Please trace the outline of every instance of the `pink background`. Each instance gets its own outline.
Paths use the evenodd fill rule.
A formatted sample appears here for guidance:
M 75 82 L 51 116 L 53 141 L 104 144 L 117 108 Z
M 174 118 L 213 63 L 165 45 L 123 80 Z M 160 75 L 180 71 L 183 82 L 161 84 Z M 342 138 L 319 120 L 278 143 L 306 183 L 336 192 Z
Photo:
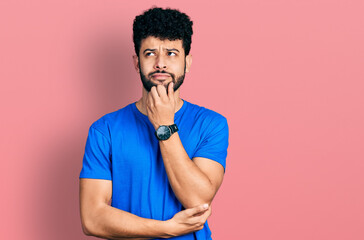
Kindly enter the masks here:
M 194 22 L 194 32 L 192 47 L 193 65 L 182 88 L 182 98 L 215 110 L 228 118 L 231 133 L 225 180 L 213 204 L 213 214 L 209 220 L 214 240 L 236 239 L 263 240 L 321 240 L 364 239 L 364 96 L 364 2 L 360 0 L 319 0 L 291 1 L 285 0 L 153 1 L 8 1 L 0 1 L 1 157 L 0 239 L 29 240 L 50 239 L 54 240 L 75 239 L 90 239 L 82 234 L 78 204 L 78 180 L 88 128 L 99 117 L 137 100 L 141 95 L 140 81 L 132 66 L 132 22 L 135 16 L 153 5 L 177 8 L 189 14 Z

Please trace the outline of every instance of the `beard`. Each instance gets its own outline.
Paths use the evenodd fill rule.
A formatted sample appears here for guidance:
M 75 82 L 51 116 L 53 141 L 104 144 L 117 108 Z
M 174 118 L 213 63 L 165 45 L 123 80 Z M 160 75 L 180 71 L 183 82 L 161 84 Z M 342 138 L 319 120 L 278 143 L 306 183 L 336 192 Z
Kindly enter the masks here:
M 141 80 L 144 88 L 149 92 L 150 92 L 152 87 L 155 86 L 159 85 L 154 83 L 151 80 L 151 76 L 156 73 L 166 73 L 170 75 L 174 84 L 174 91 L 178 90 L 180 86 L 181 86 L 183 82 L 185 77 L 186 63 L 185 61 L 184 71 L 182 75 L 176 78 L 175 74 L 167 72 L 163 70 L 158 70 L 151 73 L 146 76 L 142 71 L 139 62 L 139 66 L 140 72 L 139 70 Z M 162 85 L 167 89 L 168 86 Z

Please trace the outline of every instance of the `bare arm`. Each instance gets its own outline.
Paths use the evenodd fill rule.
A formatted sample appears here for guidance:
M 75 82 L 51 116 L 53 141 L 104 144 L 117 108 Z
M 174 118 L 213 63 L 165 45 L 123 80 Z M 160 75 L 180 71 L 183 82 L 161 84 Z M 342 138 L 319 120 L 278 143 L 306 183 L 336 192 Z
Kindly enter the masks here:
M 163 159 L 170 184 L 176 196 L 185 208 L 190 208 L 207 202 L 210 205 L 222 182 L 224 174 L 224 169 L 222 165 L 214 161 L 204 158 L 194 158 L 193 161 L 188 156 L 180 140 L 178 133 L 174 133 L 167 141 L 160 141 L 160 146 Z
M 187 154 L 180 140 L 178 133 L 174 133 L 169 139 L 159 143 L 163 160 L 170 184 L 176 196 L 185 208 L 190 208 L 205 203 L 211 203 L 222 182 L 224 174 L 224 169 L 222 165 L 210 159 L 198 157 L 191 160 Z M 176 99 L 173 89 L 172 82 L 168 87 L 168 96 L 164 87 L 160 85 L 153 87 L 148 95 L 146 103 L 148 117 L 156 130 L 161 125 L 170 125 L 174 123 L 174 118 Z
M 80 207 L 82 227 L 85 234 L 108 239 L 135 239 L 168 238 L 185 234 L 202 229 L 203 225 L 211 213 L 211 208 L 204 208 L 200 206 L 182 211 L 176 214 L 172 219 L 165 221 L 161 221 L 150 219 L 142 218 L 122 210 L 112 207 L 108 204 L 112 195 L 112 182 L 108 180 L 92 179 L 86 179 L 82 178 L 80 181 Z

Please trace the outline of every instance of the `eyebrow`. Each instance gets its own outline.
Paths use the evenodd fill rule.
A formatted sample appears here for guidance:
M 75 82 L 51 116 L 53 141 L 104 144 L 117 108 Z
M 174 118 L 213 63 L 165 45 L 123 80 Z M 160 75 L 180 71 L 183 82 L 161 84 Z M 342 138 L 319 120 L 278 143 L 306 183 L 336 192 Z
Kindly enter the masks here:
M 155 51 L 157 49 L 148 49 L 150 48 L 146 49 L 142 52 L 145 53 L 147 51 Z
M 151 52 L 158 50 L 156 49 L 150 49 L 148 48 L 144 50 L 143 53 L 145 53 L 147 51 L 153 51 Z M 173 48 L 169 49 L 168 48 L 165 50 L 170 51 L 174 51 L 181 52 L 177 49 Z
M 166 49 L 169 51 L 175 51 L 179 52 L 179 50 L 174 48 L 170 49 Z

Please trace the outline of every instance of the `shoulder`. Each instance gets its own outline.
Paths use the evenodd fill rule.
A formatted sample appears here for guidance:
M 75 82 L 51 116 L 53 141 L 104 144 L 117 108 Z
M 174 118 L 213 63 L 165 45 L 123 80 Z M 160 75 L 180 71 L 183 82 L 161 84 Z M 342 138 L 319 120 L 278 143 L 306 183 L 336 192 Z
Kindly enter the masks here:
M 102 133 L 103 135 L 108 136 L 110 135 L 110 132 L 112 128 L 112 126 L 124 119 L 132 113 L 132 103 L 122 108 L 112 112 L 105 114 L 95 121 L 94 121 L 90 127 L 90 129 L 94 129 Z
M 216 127 L 218 125 L 224 126 L 225 124 L 227 127 L 227 119 L 222 114 L 218 113 L 215 111 L 192 103 L 186 102 L 188 107 L 188 115 L 189 113 L 190 117 L 193 117 L 196 122 L 200 122 L 207 126 L 212 126 Z

